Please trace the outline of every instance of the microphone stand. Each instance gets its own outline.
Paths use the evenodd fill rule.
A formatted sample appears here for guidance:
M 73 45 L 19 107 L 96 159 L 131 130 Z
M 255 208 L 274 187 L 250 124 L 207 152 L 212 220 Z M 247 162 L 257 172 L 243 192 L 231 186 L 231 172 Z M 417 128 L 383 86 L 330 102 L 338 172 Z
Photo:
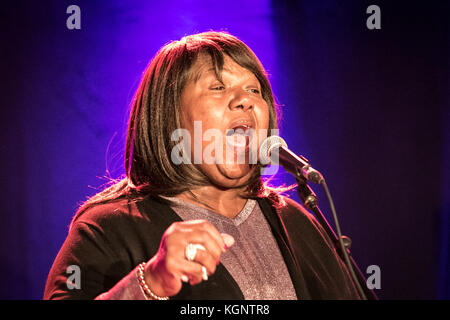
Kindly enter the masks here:
M 306 208 L 312 211 L 332 241 L 336 250 L 341 258 L 345 265 L 345 262 L 341 247 L 339 244 L 339 240 L 337 236 L 333 230 L 328 223 L 318 206 L 318 202 L 316 194 L 312 190 L 308 185 L 306 179 L 302 177 L 297 175 L 296 179 L 298 183 L 297 190 L 300 199 Z M 375 293 L 367 287 L 366 280 L 357 265 L 350 253 L 351 239 L 345 236 L 342 236 L 345 248 L 348 254 L 351 264 L 356 275 L 358 281 L 366 296 L 367 300 L 378 300 L 378 299 Z

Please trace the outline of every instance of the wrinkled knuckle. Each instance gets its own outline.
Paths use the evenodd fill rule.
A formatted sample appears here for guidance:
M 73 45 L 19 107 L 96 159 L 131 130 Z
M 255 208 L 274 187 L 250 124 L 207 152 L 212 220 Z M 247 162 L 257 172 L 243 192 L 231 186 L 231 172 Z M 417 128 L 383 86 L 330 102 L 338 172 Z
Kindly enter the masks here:
M 199 220 L 199 223 L 198 224 L 201 228 L 206 229 L 210 227 L 210 222 L 209 222 L 206 220 Z
M 205 230 L 201 230 L 199 233 L 199 235 L 203 241 L 208 242 L 212 241 L 210 234 L 206 231 Z

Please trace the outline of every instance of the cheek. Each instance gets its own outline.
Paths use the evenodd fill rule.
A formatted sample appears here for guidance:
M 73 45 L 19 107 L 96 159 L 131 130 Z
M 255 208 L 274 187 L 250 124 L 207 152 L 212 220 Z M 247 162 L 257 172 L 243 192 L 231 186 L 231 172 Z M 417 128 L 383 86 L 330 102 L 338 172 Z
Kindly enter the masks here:
M 204 101 L 198 104 L 196 109 L 191 111 L 191 121 L 201 121 L 202 127 L 204 131 L 208 129 L 217 129 L 222 130 L 222 126 L 224 125 L 224 114 L 222 109 L 217 106 L 217 104 L 212 103 L 208 103 L 208 101 Z
M 221 113 L 220 108 L 217 108 L 218 102 L 216 101 L 212 101 L 206 97 L 202 96 L 201 94 L 197 94 L 194 98 L 186 99 L 182 105 L 181 110 L 181 114 L 184 119 L 186 125 L 192 126 L 194 121 L 201 121 L 203 125 L 213 125 L 217 122 L 221 122 L 223 118 L 223 114 Z
M 269 112 L 269 106 L 264 102 L 261 106 L 261 107 L 257 109 L 256 114 L 260 128 L 265 129 L 267 129 L 269 126 L 269 121 L 270 117 Z

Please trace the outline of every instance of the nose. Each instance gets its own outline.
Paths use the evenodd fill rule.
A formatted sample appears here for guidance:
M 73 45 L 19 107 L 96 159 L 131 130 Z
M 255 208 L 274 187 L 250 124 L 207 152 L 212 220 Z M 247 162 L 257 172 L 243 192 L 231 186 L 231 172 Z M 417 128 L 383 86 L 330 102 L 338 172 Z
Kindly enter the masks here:
M 230 102 L 229 106 L 232 111 L 240 110 L 245 111 L 253 109 L 254 105 L 252 100 L 251 97 L 249 97 L 248 93 L 244 91 L 240 91 L 240 92 L 236 94 L 232 100 Z

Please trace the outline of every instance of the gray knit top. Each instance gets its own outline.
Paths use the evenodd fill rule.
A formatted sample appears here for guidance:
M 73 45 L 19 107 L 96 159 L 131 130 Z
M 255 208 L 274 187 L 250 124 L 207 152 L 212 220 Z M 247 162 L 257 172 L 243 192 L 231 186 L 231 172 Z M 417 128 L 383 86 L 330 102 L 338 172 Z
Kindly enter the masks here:
M 178 198 L 172 197 L 167 199 L 172 201 L 171 207 L 184 221 L 202 219 L 207 220 L 217 228 L 220 233 L 227 233 L 234 237 L 236 243 L 221 256 L 221 262 L 234 279 L 240 288 L 246 300 L 293 300 L 297 298 L 290 276 L 283 258 L 269 225 L 256 200 L 248 200 L 241 212 L 231 219 L 222 215 Z

